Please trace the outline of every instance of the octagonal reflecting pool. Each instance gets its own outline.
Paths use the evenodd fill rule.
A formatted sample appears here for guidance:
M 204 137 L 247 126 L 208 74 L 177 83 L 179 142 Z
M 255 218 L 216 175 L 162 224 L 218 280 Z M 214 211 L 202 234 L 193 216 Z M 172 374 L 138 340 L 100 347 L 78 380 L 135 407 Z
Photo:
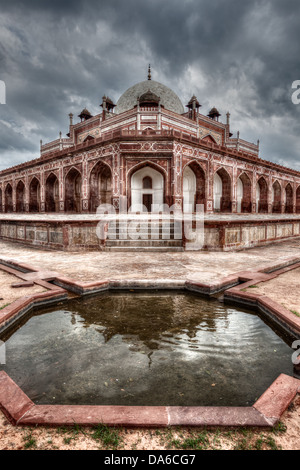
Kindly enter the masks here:
M 36 404 L 148 405 L 181 406 L 250 406 L 282 372 L 293 376 L 292 351 L 292 339 L 281 335 L 254 313 L 223 304 L 217 300 L 208 300 L 193 294 L 180 292 L 129 292 L 113 293 L 109 292 L 96 297 L 78 298 L 34 313 L 15 328 L 0 337 L 6 344 L 6 365 L 1 366 Z

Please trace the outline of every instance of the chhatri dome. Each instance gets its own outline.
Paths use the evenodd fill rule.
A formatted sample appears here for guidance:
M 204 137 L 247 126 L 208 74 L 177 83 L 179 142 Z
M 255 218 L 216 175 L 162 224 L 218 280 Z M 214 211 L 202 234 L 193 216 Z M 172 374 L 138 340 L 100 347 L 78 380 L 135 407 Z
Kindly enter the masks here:
M 182 103 L 178 96 L 171 89 L 164 85 L 158 82 L 151 79 L 151 71 L 149 65 L 148 76 L 148 80 L 143 81 L 136 84 L 125 91 L 118 101 L 115 112 L 119 114 L 131 109 L 138 104 L 138 99 L 142 96 L 150 92 L 160 98 L 160 103 L 164 108 L 182 115 L 185 111 Z

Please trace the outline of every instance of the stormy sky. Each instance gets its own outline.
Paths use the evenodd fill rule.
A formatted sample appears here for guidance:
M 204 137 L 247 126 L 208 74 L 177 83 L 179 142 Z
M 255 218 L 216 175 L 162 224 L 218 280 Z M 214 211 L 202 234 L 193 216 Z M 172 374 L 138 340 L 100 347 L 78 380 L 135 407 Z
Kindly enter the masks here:
M 201 112 L 205 114 L 215 105 L 222 115 L 221 120 L 225 122 L 227 110 L 231 113 L 231 129 L 234 134 L 239 130 L 241 138 L 254 142 L 260 139 L 262 158 L 300 170 L 300 106 L 292 103 L 292 83 L 300 78 L 300 0 L 85 0 L 48 0 L 0 1 L 0 79 L 6 83 L 6 104 L 0 104 L 0 170 L 39 156 L 39 141 L 47 142 L 57 138 L 61 130 L 64 136 L 68 131 L 68 115 L 71 111 L 76 117 L 85 106 L 94 114 L 99 113 L 102 95 L 106 94 L 116 102 L 124 91 L 134 84 L 147 78 L 148 62 L 152 67 L 152 78 L 172 88 L 185 105 L 194 93 L 202 105 Z

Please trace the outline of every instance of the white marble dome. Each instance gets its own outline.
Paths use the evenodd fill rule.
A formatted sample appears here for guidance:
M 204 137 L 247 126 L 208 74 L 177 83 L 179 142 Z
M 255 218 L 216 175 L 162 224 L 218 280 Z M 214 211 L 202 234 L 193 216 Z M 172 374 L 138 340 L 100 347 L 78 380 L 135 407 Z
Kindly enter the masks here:
M 181 101 L 177 95 L 171 89 L 160 83 L 152 80 L 146 80 L 136 84 L 125 91 L 118 101 L 116 107 L 115 112 L 119 114 L 131 109 L 137 105 L 137 98 L 144 94 L 149 90 L 156 95 L 160 97 L 160 103 L 167 109 L 180 114 L 184 114 L 184 108 Z

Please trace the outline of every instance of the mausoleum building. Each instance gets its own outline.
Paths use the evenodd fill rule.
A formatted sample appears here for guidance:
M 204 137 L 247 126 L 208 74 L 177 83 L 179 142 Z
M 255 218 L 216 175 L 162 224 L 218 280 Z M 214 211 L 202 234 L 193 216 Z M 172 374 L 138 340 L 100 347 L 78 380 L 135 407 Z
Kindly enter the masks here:
M 300 213 L 300 173 L 263 159 L 259 155 L 259 142 L 251 143 L 231 133 L 229 111 L 225 117 L 225 123 L 216 107 L 204 111 L 197 97 L 193 95 L 185 107 L 180 99 L 170 88 L 152 79 L 149 67 L 148 79 L 128 88 L 115 104 L 108 96 L 103 96 L 100 113 L 94 116 L 85 108 L 76 119 L 69 114 L 69 130 L 66 138 L 60 133 L 57 140 L 41 145 L 39 158 L 18 165 L 0 172 L 0 210 L 4 213 L 95 213 L 99 204 L 112 204 L 118 212 L 120 200 L 126 201 L 127 207 L 154 211 L 161 205 L 175 206 L 189 212 L 193 212 L 197 204 L 203 204 L 206 213 Z

